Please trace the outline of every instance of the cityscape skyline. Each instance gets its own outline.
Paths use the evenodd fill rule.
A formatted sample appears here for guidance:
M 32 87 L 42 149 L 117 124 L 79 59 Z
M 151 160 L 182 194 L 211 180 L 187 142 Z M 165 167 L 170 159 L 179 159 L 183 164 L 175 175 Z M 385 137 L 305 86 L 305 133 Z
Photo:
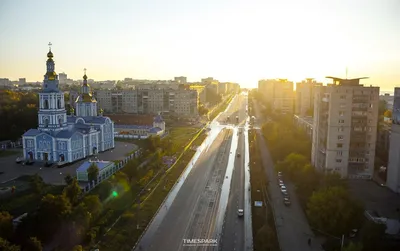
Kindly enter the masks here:
M 242 87 L 256 87 L 258 79 L 271 78 L 286 78 L 296 82 L 310 76 L 321 82 L 326 83 L 325 75 L 345 76 L 348 67 L 348 78 L 366 76 L 371 78 L 362 82 L 366 85 L 380 86 L 382 91 L 391 91 L 397 86 L 400 75 L 396 67 L 400 62 L 400 36 L 399 32 L 400 18 L 395 15 L 400 6 L 397 1 L 361 1 L 326 3 L 311 1 L 276 3 L 269 1 L 177 1 L 167 4 L 159 0 L 147 1 L 118 1 L 118 4 L 102 1 L 90 1 L 84 2 L 70 1 L 66 4 L 62 2 L 42 1 L 37 3 L 4 1 L 0 3 L 0 32 L 5 39 L 0 41 L 0 76 L 14 80 L 25 77 L 29 81 L 42 81 L 45 70 L 42 64 L 46 59 L 43 53 L 49 42 L 53 43 L 57 73 L 66 72 L 71 79 L 81 79 L 84 67 L 88 69 L 89 78 L 100 80 L 132 78 L 137 79 L 171 79 L 175 76 L 186 76 L 191 83 L 210 76 L 221 81 L 239 82 Z

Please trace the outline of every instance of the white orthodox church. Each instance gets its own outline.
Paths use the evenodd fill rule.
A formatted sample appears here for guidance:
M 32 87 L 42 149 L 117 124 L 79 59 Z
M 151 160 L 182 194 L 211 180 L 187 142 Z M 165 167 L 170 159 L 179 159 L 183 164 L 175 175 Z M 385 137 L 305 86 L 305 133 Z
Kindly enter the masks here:
M 87 82 L 86 69 L 83 78 L 83 83 L 80 94 L 76 102 L 76 111 L 75 115 L 67 116 L 65 108 L 64 95 L 59 89 L 59 83 L 58 76 L 55 72 L 53 54 L 50 47 L 47 57 L 47 72 L 44 77 L 43 88 L 39 95 L 38 128 L 29 130 L 23 134 L 23 150 L 24 158 L 33 161 L 60 162 L 69 163 L 106 150 L 114 148 L 114 124 L 110 118 L 102 116 L 102 110 L 98 116 L 97 107 L 97 101 L 92 95 L 90 88 Z

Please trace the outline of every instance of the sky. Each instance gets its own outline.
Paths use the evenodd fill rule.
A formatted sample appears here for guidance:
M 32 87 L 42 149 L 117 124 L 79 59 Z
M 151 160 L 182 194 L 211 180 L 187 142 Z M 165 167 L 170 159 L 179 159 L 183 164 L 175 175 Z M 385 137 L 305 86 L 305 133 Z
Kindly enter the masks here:
M 119 80 L 128 77 L 139 79 L 172 79 L 176 76 L 187 76 L 189 81 L 198 81 L 202 78 L 213 77 L 218 80 L 237 82 L 243 87 L 256 87 L 258 79 L 273 78 L 285 78 L 295 81 L 311 77 L 323 82 L 328 82 L 325 76 L 345 77 L 348 68 L 348 77 L 371 77 L 364 84 L 371 84 L 390 91 L 396 86 L 400 86 L 400 12 L 400 0 L 337 0 L 331 1 L 309 0 L 169 0 L 79 0 L 58 1 L 50 0 L 0 0 L 0 78 L 16 79 L 25 77 L 29 81 L 43 81 L 48 43 L 51 42 L 57 73 L 66 72 L 71 79 L 82 79 L 83 69 L 87 68 L 87 77 L 97 80 Z

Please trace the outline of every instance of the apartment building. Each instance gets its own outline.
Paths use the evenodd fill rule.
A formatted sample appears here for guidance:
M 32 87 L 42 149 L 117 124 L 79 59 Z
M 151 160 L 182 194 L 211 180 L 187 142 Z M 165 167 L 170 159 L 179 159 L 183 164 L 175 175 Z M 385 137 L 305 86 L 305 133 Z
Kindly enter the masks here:
M 387 172 L 387 186 L 393 191 L 400 194 L 400 88 L 395 88 L 393 105 L 392 122 L 390 139 L 389 154 Z
M 173 114 L 179 116 L 184 116 L 193 117 L 198 116 L 198 95 L 196 90 L 164 88 L 154 88 L 148 89 L 141 87 L 141 88 L 130 90 L 98 90 L 94 92 L 99 106 L 107 113 L 121 113 L 144 114 L 157 114 L 161 113 L 166 114 Z
M 312 116 L 313 111 L 314 99 L 314 90 L 315 86 L 322 86 L 322 83 L 318 83 L 312 78 L 308 78 L 300 82 L 296 83 L 296 87 L 295 110 L 295 114 L 299 115 L 300 116 Z
M 289 81 L 286 79 L 270 79 L 268 80 L 260 80 L 258 84 L 259 89 L 264 96 L 266 101 L 270 106 L 272 110 L 276 112 L 280 112 L 286 114 L 293 114 L 294 110 L 294 99 L 293 82 Z
M 318 169 L 324 172 L 335 172 L 340 174 L 342 178 L 359 179 L 371 179 L 373 175 L 375 152 L 375 148 L 377 133 L 379 97 L 379 87 L 365 87 L 359 83 L 361 79 L 343 79 L 331 77 L 326 77 L 333 79 L 333 84 L 315 87 L 314 112 L 312 150 L 312 164 Z

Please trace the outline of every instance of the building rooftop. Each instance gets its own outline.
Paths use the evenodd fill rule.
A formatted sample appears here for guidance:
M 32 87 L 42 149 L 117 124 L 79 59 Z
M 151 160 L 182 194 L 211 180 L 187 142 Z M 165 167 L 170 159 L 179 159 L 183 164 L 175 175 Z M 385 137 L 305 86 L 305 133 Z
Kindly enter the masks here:
M 88 168 L 89 168 L 92 163 L 95 163 L 99 169 L 100 171 L 110 165 L 114 164 L 113 162 L 109 161 L 85 161 L 77 170 L 77 172 L 86 172 Z

